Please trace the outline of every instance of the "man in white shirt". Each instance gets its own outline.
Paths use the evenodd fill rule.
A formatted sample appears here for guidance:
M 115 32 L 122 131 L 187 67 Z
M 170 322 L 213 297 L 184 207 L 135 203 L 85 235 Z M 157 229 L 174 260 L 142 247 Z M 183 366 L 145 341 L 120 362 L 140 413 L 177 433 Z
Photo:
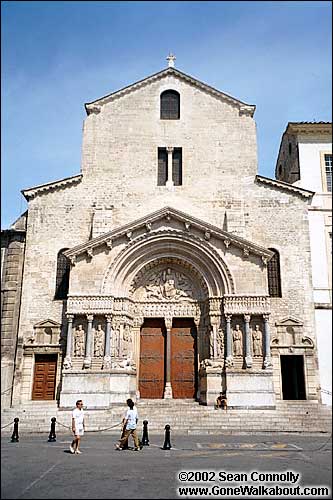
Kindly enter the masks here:
M 129 408 L 127 411 L 123 420 L 123 428 L 124 430 L 123 435 L 118 444 L 118 442 L 115 447 L 119 450 L 123 449 L 123 447 L 128 440 L 130 434 L 132 436 L 134 441 L 135 447 L 135 451 L 138 451 L 140 448 L 139 440 L 136 429 L 137 424 L 138 420 L 138 415 L 137 410 L 134 406 L 132 399 L 127 399 L 127 404 Z
M 81 399 L 76 402 L 76 408 L 72 412 L 72 431 L 74 435 L 74 438 L 70 446 L 70 452 L 73 454 L 81 454 L 80 448 L 80 440 L 84 433 L 85 428 L 84 419 L 83 403 Z

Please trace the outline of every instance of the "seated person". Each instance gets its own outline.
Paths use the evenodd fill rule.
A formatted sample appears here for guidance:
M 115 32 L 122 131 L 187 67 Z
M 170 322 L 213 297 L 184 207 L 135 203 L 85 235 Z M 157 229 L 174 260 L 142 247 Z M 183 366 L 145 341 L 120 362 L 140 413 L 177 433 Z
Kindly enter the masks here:
M 216 401 L 216 408 L 227 409 L 227 399 L 225 393 L 221 392 Z

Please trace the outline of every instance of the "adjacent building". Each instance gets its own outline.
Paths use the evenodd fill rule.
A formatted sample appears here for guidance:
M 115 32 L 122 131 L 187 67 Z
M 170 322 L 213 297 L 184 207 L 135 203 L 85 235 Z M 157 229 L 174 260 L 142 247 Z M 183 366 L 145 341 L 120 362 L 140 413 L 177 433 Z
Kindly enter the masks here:
M 323 403 L 332 405 L 332 124 L 325 122 L 290 122 L 287 126 L 282 138 L 276 166 L 276 178 L 281 181 L 287 182 L 299 187 L 312 190 L 315 194 L 309 208 L 309 223 L 311 254 L 313 290 L 319 363 L 320 383 L 320 390 Z

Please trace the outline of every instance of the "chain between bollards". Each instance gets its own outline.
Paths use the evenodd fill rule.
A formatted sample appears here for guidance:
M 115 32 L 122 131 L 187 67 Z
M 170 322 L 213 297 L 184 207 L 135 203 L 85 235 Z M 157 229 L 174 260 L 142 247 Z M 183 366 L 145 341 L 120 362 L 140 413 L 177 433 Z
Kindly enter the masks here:
M 15 417 L 17 418 L 14 418 L 14 426 L 13 433 L 11 437 L 11 442 L 19 442 L 18 427 L 19 418 Z
M 167 450 L 171 449 L 170 433 L 170 425 L 167 424 L 165 427 L 165 437 L 164 444 L 162 449 Z
M 148 422 L 149 421 L 145 420 L 143 422 L 143 429 L 142 440 L 141 442 L 142 446 L 149 446 L 148 429 Z
M 53 417 L 51 419 L 51 426 L 49 435 L 48 442 L 55 442 L 56 440 L 55 425 L 56 427 L 56 419 L 57 418 Z

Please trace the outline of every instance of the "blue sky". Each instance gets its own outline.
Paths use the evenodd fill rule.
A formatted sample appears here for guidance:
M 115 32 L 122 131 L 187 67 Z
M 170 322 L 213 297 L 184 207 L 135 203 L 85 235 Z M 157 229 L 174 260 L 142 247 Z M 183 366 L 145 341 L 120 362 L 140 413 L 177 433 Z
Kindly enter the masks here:
M 331 2 L 254 2 L 164 1 L 160 2 L 58 1 L 25 2 L 3 1 L 1 5 L 2 22 L 2 228 L 8 228 L 27 206 L 20 190 L 80 173 L 82 128 L 85 115 L 84 104 L 135 82 L 167 67 L 166 57 L 171 50 L 176 56 L 176 68 L 246 103 L 256 105 L 255 119 L 257 124 L 259 174 L 273 177 L 281 137 L 289 121 L 331 121 L 332 100 L 332 9 Z

